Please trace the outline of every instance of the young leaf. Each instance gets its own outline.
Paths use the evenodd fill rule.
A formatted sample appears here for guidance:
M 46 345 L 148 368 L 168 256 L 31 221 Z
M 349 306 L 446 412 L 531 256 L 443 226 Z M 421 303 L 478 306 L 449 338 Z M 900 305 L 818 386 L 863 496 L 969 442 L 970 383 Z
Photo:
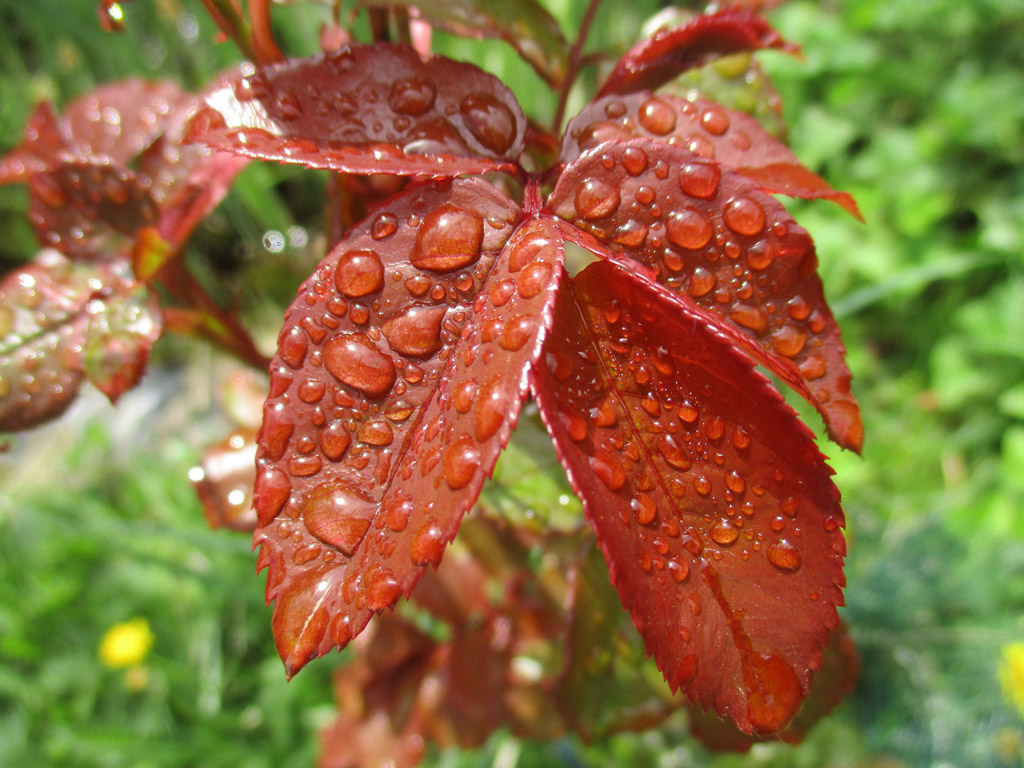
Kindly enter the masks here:
M 82 357 L 91 322 L 90 305 L 97 300 L 105 307 L 117 306 L 134 288 L 125 262 L 91 265 L 71 262 L 56 251 L 47 249 L 41 252 L 31 264 L 6 275 L 0 285 L 0 430 L 20 430 L 30 428 L 63 412 L 76 395 L 83 378 Z
M 856 217 L 861 218 L 856 203 L 848 193 L 836 191 L 823 179 L 803 166 L 795 155 L 780 141 L 765 131 L 757 120 L 744 113 L 727 109 L 712 101 L 699 97 L 683 99 L 666 93 L 655 95 L 647 91 L 598 99 L 587 106 L 567 125 L 560 160 L 567 163 L 576 160 L 582 152 L 592 149 L 605 141 L 621 141 L 640 136 L 681 146 L 702 157 L 712 159 L 735 172 L 757 181 L 764 191 L 804 198 L 822 198 L 834 201 Z
M 746 357 L 734 349 L 716 316 L 685 304 L 663 287 L 603 261 L 592 265 L 570 282 L 564 276 L 552 332 L 545 345 L 545 363 L 534 370 L 533 391 L 569 475 L 596 530 L 616 586 L 650 652 L 674 691 L 681 688 L 690 699 L 733 719 L 744 732 L 772 733 L 786 726 L 807 692 L 842 599 L 843 519 L 838 493 L 813 437 Z
M 561 88 L 567 71 L 569 46 L 556 20 L 536 0 L 507 0 L 500 2 L 485 0 L 360 0 L 361 5 L 371 7 L 408 7 L 417 17 L 435 26 L 464 37 L 499 38 L 509 43 L 555 91 Z
M 598 97 L 644 90 L 653 90 L 673 79 L 683 72 L 706 64 L 722 56 L 743 51 L 772 48 L 795 52 L 796 47 L 786 43 L 764 20 L 751 10 L 731 7 L 716 14 L 699 16 L 688 24 L 673 29 L 661 30 L 632 48 L 618 63 L 599 90 Z
M 522 146 L 527 122 L 512 94 L 499 80 L 471 65 L 436 57 L 424 60 L 412 49 L 404 46 L 348 44 L 336 52 L 268 67 L 206 96 L 206 104 L 191 122 L 190 138 L 216 148 L 256 158 L 360 174 L 384 173 L 406 175 L 452 176 L 496 170 L 513 171 Z
M 0 159 L 0 184 L 24 183 L 34 174 L 39 173 L 47 169 L 57 153 L 68 148 L 70 139 L 67 133 L 67 127 L 61 123 L 52 104 L 44 102 L 38 105 L 28 119 L 24 130 L 22 143 Z
M 586 232 L 615 253 L 654 269 L 657 280 L 688 300 L 722 317 L 728 324 L 763 346 L 771 369 L 811 400 L 824 418 L 832 436 L 841 446 L 859 451 L 864 436 L 858 408 L 850 389 L 851 375 L 843 358 L 845 353 L 838 328 L 824 299 L 813 243 L 778 201 L 760 191 L 759 185 L 685 149 L 644 139 L 633 139 L 590 149 L 565 169 L 545 207 Z
M 512 231 L 521 214 L 517 206 L 482 180 L 456 180 L 447 184 L 414 184 L 356 228 L 323 261 L 287 313 L 271 373 L 271 392 L 264 409 L 255 493 L 261 564 L 270 566 L 267 597 L 274 600 L 274 634 L 289 674 L 359 633 L 373 613 L 382 611 L 411 590 L 427 565 L 437 563 L 508 438 L 527 386 L 526 369 L 536 359 L 549 319 L 563 249 L 553 223 L 534 219 Z

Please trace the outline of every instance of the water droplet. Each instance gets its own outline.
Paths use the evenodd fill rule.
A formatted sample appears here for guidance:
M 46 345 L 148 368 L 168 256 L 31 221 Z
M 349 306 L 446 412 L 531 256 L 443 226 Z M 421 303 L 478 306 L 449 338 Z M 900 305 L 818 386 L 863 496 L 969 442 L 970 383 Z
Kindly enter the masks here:
M 520 296 L 525 299 L 533 298 L 551 284 L 552 267 L 549 262 L 537 261 L 530 264 L 517 275 L 516 282 L 517 288 Z
M 496 307 L 504 306 L 516 292 L 516 286 L 513 280 L 506 278 L 493 286 L 490 292 L 491 300 L 492 304 Z
M 803 349 L 805 345 L 807 337 L 806 331 L 802 327 L 787 324 L 780 327 L 771 336 L 773 349 L 780 354 L 790 358 L 797 356 Z
M 669 134 L 676 126 L 677 113 L 671 106 L 657 97 L 653 97 L 644 102 L 639 109 L 638 119 L 643 128 L 656 135 L 663 136 Z
M 419 529 L 415 534 L 412 541 L 410 552 L 413 562 L 421 566 L 439 562 L 443 554 L 446 542 L 443 531 L 436 523 L 428 522 Z
M 711 199 L 717 192 L 721 176 L 720 168 L 716 163 L 708 162 L 695 162 L 684 164 L 681 169 L 679 179 L 680 188 L 685 194 L 702 199 Z
M 622 488 L 626 480 L 626 474 L 620 462 L 611 454 L 603 450 L 599 450 L 589 458 L 589 463 L 596 476 L 612 491 L 617 491 Z
M 746 253 L 745 258 L 747 263 L 750 268 L 756 271 L 761 271 L 768 268 L 773 262 L 776 256 L 777 250 L 773 240 L 762 239 L 749 248 Z
M 408 401 L 400 399 L 391 404 L 385 413 L 386 417 L 393 422 L 400 422 L 405 420 L 413 413 L 414 409 L 412 405 Z
M 728 227 L 738 234 L 750 236 L 756 235 L 763 231 L 766 220 L 765 211 L 759 203 L 752 199 L 744 197 L 738 197 L 728 203 L 723 213 L 723 219 Z
M 655 501 L 651 495 L 646 493 L 640 493 L 637 497 L 631 500 L 630 505 L 636 517 L 637 522 L 641 525 L 649 525 L 653 523 L 656 517 L 657 509 Z
M 648 232 L 648 228 L 643 224 L 635 220 L 630 219 L 616 230 L 613 241 L 628 248 L 638 248 L 642 246 L 646 240 Z
M 382 330 L 392 349 L 406 356 L 424 358 L 429 357 L 442 348 L 441 328 L 447 309 L 447 305 L 412 305 L 402 312 L 391 317 L 383 323 Z
M 798 570 L 801 566 L 801 557 L 797 548 L 786 539 L 782 539 L 768 546 L 767 557 L 770 563 L 777 568 L 783 571 L 792 572 Z
M 332 422 L 321 430 L 319 434 L 319 443 L 324 456 L 333 461 L 338 461 L 351 443 L 351 436 L 340 419 Z
M 259 441 L 266 456 L 275 461 L 280 460 L 283 456 L 295 427 L 294 422 L 291 415 L 280 402 L 265 410 L 263 424 L 259 437 Z
M 702 496 L 706 496 L 710 494 L 711 490 L 711 482 L 703 475 L 694 479 L 693 486 L 697 493 Z
M 512 401 L 512 396 L 505 384 L 503 376 L 495 376 L 481 387 L 474 409 L 475 423 L 475 436 L 478 442 L 482 443 L 492 438 L 497 432 L 511 411 Z
M 499 346 L 508 351 L 516 351 L 522 348 L 532 336 L 536 326 L 535 319 L 526 315 L 521 315 L 506 323 L 501 335 L 498 339 Z
M 385 501 L 383 507 L 383 511 L 387 525 L 395 532 L 400 532 L 405 530 L 407 526 L 414 509 L 414 503 L 409 499 L 399 495 Z
M 730 120 L 727 114 L 722 110 L 714 106 L 708 106 L 704 111 L 700 119 L 701 126 L 712 135 L 719 136 L 723 135 L 728 129 L 730 124 Z
M 739 325 L 749 329 L 759 334 L 766 330 L 768 323 L 768 318 L 765 312 L 759 307 L 755 307 L 744 304 L 737 304 L 729 314 L 730 318 Z
M 384 288 L 384 269 L 379 255 L 371 250 L 352 250 L 344 253 L 340 256 L 334 274 L 335 284 L 339 292 L 351 298 L 360 297 L 378 292 Z
M 468 413 L 472 407 L 475 399 L 478 387 L 475 380 L 470 379 L 462 382 L 455 386 L 452 398 L 453 406 L 458 413 Z
M 581 131 L 577 144 L 582 152 L 609 141 L 624 141 L 635 137 L 634 133 L 617 122 L 603 121 L 598 121 L 589 125 Z
M 646 153 L 643 149 L 636 147 L 627 147 L 624 151 L 622 157 L 622 163 L 627 172 L 633 176 L 638 176 L 646 169 L 648 162 L 648 157 Z
M 684 423 L 691 424 L 695 423 L 699 417 L 699 409 L 691 403 L 687 401 L 683 401 L 678 408 L 678 413 L 679 417 Z
M 746 449 L 751 444 L 751 439 L 748 433 L 741 427 L 736 427 L 732 439 L 733 445 L 738 449 Z
M 288 464 L 290 473 L 295 476 L 305 477 L 309 477 L 318 473 L 322 466 L 322 459 L 318 456 L 305 456 L 293 455 L 289 460 Z
M 382 569 L 372 574 L 367 578 L 366 591 L 367 606 L 371 611 L 380 612 L 394 604 L 399 599 L 402 590 L 400 585 L 395 579 L 390 569 Z
M 635 195 L 638 202 L 643 205 L 650 205 L 656 198 L 656 193 L 654 189 L 645 185 L 637 188 Z
M 675 245 L 692 250 L 703 248 L 711 239 L 714 233 L 711 223 L 701 212 L 690 207 L 671 215 L 666 222 L 666 234 L 669 241 Z
M 397 217 L 393 214 L 388 212 L 384 212 L 377 215 L 371 226 L 371 237 L 375 240 L 381 240 L 388 237 L 397 231 Z
M 722 519 L 717 521 L 710 531 L 710 536 L 714 541 L 720 545 L 727 546 L 732 544 L 738 539 L 740 532 L 727 520 Z
M 779 532 L 783 530 L 785 526 L 785 518 L 780 515 L 774 517 L 769 523 L 770 529 L 775 532 Z
M 469 484 L 475 476 L 480 465 L 480 455 L 475 443 L 468 434 L 464 434 L 444 448 L 442 472 L 448 485 L 452 490 L 458 490 Z
M 311 491 L 302 507 L 302 517 L 308 531 L 318 539 L 351 557 L 366 534 L 376 508 L 376 503 L 352 484 L 336 479 L 319 484 Z
M 436 88 L 433 82 L 424 78 L 414 77 L 396 81 L 392 86 L 388 101 L 390 107 L 394 112 L 415 117 L 421 116 L 433 106 L 436 96 Z
M 475 93 L 464 97 L 460 105 L 460 112 L 471 134 L 486 148 L 499 155 L 503 154 L 511 148 L 516 138 L 516 120 L 511 110 L 492 95 L 485 93 Z
M 604 107 L 605 113 L 608 118 L 615 119 L 619 118 L 625 115 L 628 109 L 625 103 L 616 99 L 608 102 Z
M 692 274 L 687 289 L 688 293 L 695 298 L 697 298 L 707 295 L 716 286 L 716 278 L 713 272 L 703 267 L 697 267 Z
M 816 353 L 812 353 L 802 362 L 798 366 L 802 376 L 806 379 L 811 380 L 817 379 L 823 377 L 827 369 L 824 357 Z
M 254 486 L 254 504 L 258 517 L 259 525 L 264 528 L 271 523 L 278 515 L 291 495 L 292 489 L 291 481 L 282 470 L 275 468 L 263 468 L 257 474 Z
M 415 267 L 441 273 L 458 270 L 475 263 L 480 257 L 483 238 L 483 219 L 477 214 L 446 203 L 428 215 L 418 231 L 410 260 Z
M 575 195 L 575 207 L 579 215 L 584 219 L 590 221 L 604 218 L 613 214 L 617 209 L 620 203 L 620 196 L 618 188 L 595 178 L 585 180 L 578 188 Z
M 371 397 L 381 397 L 389 392 L 396 379 L 396 369 L 390 356 L 384 353 L 363 333 L 350 333 L 331 339 L 324 345 L 323 352 L 324 365 L 331 374 L 340 381 L 361 391 Z
M 373 419 L 363 423 L 358 432 L 358 439 L 362 442 L 380 447 L 389 445 L 393 442 L 394 436 L 393 429 L 389 423 L 383 419 Z
M 689 573 L 689 565 L 683 560 L 670 560 L 668 563 L 668 569 L 673 578 L 676 583 L 681 583 L 686 580 Z
M 300 327 L 292 327 L 284 334 L 279 343 L 279 354 L 282 360 L 293 369 L 297 369 L 302 366 L 308 347 L 308 337 Z
M 746 488 L 745 480 L 735 470 L 726 475 L 725 481 L 728 489 L 737 494 L 740 494 L 744 492 Z

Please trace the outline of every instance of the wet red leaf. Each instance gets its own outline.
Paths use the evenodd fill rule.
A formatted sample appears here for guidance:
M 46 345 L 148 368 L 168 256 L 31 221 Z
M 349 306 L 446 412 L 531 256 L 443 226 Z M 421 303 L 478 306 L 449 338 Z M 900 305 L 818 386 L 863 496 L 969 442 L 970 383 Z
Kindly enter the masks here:
M 218 444 L 206 450 L 200 465 L 190 471 L 189 476 L 200 500 L 208 523 L 212 529 L 223 528 L 246 532 L 254 531 L 257 522 L 255 512 L 252 507 L 252 490 L 255 473 L 256 431 L 251 429 L 237 429 Z
M 823 198 L 836 202 L 857 218 L 861 218 L 857 205 L 848 193 L 836 191 L 823 179 L 803 166 L 789 148 L 765 130 L 756 119 L 742 112 L 728 109 L 710 100 L 698 97 L 685 99 L 668 94 L 653 94 L 644 91 L 598 99 L 587 106 L 567 125 L 560 158 L 561 162 L 573 162 L 581 153 L 607 141 L 621 141 L 640 136 L 681 146 L 704 158 L 714 159 L 722 165 L 757 182 L 763 191 L 805 198 Z
M 744 732 L 774 733 L 789 723 L 806 694 L 829 632 L 838 622 L 835 606 L 842 603 L 843 518 L 838 495 L 812 436 L 745 356 L 733 348 L 715 316 L 684 303 L 663 287 L 626 274 L 609 262 L 598 262 L 562 286 L 552 334 L 545 345 L 545 365 L 535 368 L 533 387 L 541 412 L 596 531 L 618 591 L 645 643 L 673 690 L 682 689 L 690 699 L 733 719 Z
M 728 54 L 767 48 L 795 51 L 796 47 L 786 43 L 762 18 L 749 9 L 729 8 L 716 14 L 700 16 L 685 26 L 660 30 L 651 37 L 638 44 L 620 59 L 599 90 L 598 97 L 644 90 L 654 90 L 687 70 L 695 68 Z
M 850 377 L 837 324 L 825 302 L 812 241 L 778 201 L 760 191 L 759 185 L 687 150 L 646 139 L 632 139 L 590 149 L 566 168 L 545 207 L 599 241 L 599 255 L 612 253 L 654 269 L 657 280 L 693 304 L 715 313 L 764 348 L 770 368 L 809 399 L 823 416 L 834 439 L 842 446 L 859 451 L 863 436 L 859 410 L 850 389 Z
M 437 563 L 507 440 L 527 387 L 526 369 L 536 359 L 550 315 L 562 251 L 553 223 L 532 219 L 515 230 L 519 207 L 482 180 L 457 180 L 451 183 L 413 185 L 353 230 L 318 267 L 287 314 L 271 373 L 271 395 L 265 406 L 255 494 L 262 562 L 269 563 L 268 599 L 275 599 L 274 633 L 289 673 L 359 633 L 369 619 L 409 592 L 428 565 Z
M 251 157 L 352 173 L 447 176 L 498 170 L 512 171 L 523 144 L 526 121 L 513 95 L 500 81 L 476 67 L 435 56 L 424 61 L 412 48 L 385 45 L 367 46 L 352 43 L 330 53 L 270 66 L 206 96 L 206 105 L 191 122 L 190 137 L 214 148 L 236 152 Z

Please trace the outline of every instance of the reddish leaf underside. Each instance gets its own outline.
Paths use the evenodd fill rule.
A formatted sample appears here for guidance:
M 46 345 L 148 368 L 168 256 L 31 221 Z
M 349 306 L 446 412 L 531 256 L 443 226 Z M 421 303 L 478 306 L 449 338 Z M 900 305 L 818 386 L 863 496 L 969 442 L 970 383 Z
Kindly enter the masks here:
M 512 93 L 497 79 L 474 66 L 438 57 L 423 60 L 413 49 L 404 46 L 351 44 L 331 53 L 268 67 L 206 96 L 207 104 L 192 121 L 189 137 L 215 148 L 257 158 L 358 174 L 384 173 L 408 175 L 452 176 L 496 170 L 513 171 L 522 146 L 527 123 Z
M 567 163 L 574 161 L 584 152 L 606 141 L 626 141 L 635 137 L 644 137 L 682 147 L 704 158 L 714 159 L 724 166 L 757 182 L 764 191 L 804 198 L 819 198 L 832 200 L 858 218 L 862 218 L 856 203 L 848 193 L 834 190 L 826 181 L 803 166 L 791 150 L 765 130 L 756 119 L 742 112 L 727 109 L 713 101 L 699 97 L 682 98 L 666 93 L 656 95 L 643 91 L 620 96 L 616 95 L 598 99 L 586 106 L 566 127 L 560 160 Z
M 642 138 L 597 146 L 566 167 L 545 207 L 597 239 L 595 251 L 605 256 L 611 253 L 654 269 L 657 281 L 693 303 L 722 317 L 729 325 L 760 343 L 772 370 L 809 398 L 824 418 L 831 435 L 842 446 L 859 451 L 864 436 L 858 408 L 850 389 L 851 375 L 845 361 L 839 329 L 824 299 L 813 242 L 778 201 L 761 191 L 757 184 L 685 149 Z
M 558 23 L 545 8 L 534 0 L 512 0 L 504 2 L 489 0 L 360 0 L 364 6 L 409 8 L 416 17 L 434 26 L 464 37 L 484 37 L 499 38 L 509 43 L 554 90 L 561 88 L 567 72 L 569 47 Z
M 842 599 L 843 517 L 829 471 L 809 432 L 745 355 L 735 350 L 714 315 L 686 305 L 662 287 L 626 273 L 609 262 L 597 262 L 574 279 L 563 278 L 553 329 L 545 345 L 545 363 L 534 370 L 533 390 L 546 424 L 597 534 L 619 592 L 646 644 L 674 691 L 681 687 L 690 699 L 731 718 L 746 732 L 770 733 L 785 727 L 805 697 Z
M 254 541 L 261 545 L 260 566 L 269 566 L 267 598 L 274 601 L 274 634 L 288 673 L 359 634 L 371 616 L 410 592 L 428 564 L 437 563 L 508 438 L 527 386 L 526 369 L 536 359 L 549 320 L 563 250 L 553 223 L 532 219 L 513 232 L 521 214 L 517 205 L 482 180 L 456 180 L 445 184 L 414 184 L 357 227 L 321 263 L 287 313 L 271 372 L 271 389 L 259 438 L 255 503 L 260 522 Z
M 618 63 L 599 90 L 598 97 L 644 90 L 653 90 L 673 79 L 683 72 L 703 65 L 723 56 L 744 51 L 772 48 L 795 52 L 798 48 L 786 43 L 760 16 L 748 9 L 730 8 L 716 14 L 700 16 L 688 24 L 673 29 L 661 30 L 632 48 Z

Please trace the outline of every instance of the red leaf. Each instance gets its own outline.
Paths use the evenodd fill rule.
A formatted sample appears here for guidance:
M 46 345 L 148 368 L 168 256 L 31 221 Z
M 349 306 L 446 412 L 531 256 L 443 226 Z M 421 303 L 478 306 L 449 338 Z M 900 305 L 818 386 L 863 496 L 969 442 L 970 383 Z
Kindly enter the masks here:
M 545 344 L 545 365 L 537 367 L 532 386 L 541 412 L 597 534 L 617 588 L 651 654 L 673 689 L 682 688 L 690 699 L 733 719 L 743 731 L 773 732 L 785 727 L 806 695 L 829 631 L 838 622 L 835 606 L 842 603 L 843 517 L 837 492 L 811 434 L 745 356 L 733 348 L 715 316 L 685 304 L 661 286 L 622 272 L 610 262 L 597 262 L 563 287 L 556 310 L 555 329 Z
M 482 180 L 457 180 L 447 185 L 413 185 L 352 231 L 320 265 L 288 312 L 271 372 L 271 393 L 265 406 L 255 491 L 261 564 L 269 564 L 268 599 L 275 599 L 274 633 L 289 674 L 359 633 L 374 612 L 381 612 L 410 591 L 428 564 L 437 563 L 507 440 L 526 389 L 526 369 L 536 357 L 548 322 L 562 251 L 553 224 L 541 220 L 525 223 L 512 235 L 521 212 L 509 199 Z
M 59 120 L 52 104 L 44 101 L 36 107 L 26 124 L 22 143 L 0 159 L 0 184 L 17 183 L 24 183 L 34 174 L 44 171 L 60 151 L 68 150 L 70 140 L 66 126 Z
M 598 92 L 598 97 L 644 90 L 652 90 L 670 81 L 683 72 L 706 64 L 724 55 L 757 49 L 772 48 L 795 52 L 797 47 L 784 42 L 777 32 L 755 13 L 747 9 L 731 8 L 712 15 L 703 15 L 686 25 L 672 29 L 660 30 L 634 47 L 619 61 Z
M 47 171 L 33 175 L 29 180 L 30 196 L 30 216 L 40 242 L 77 259 L 104 260 L 126 256 L 137 231 L 155 222 L 157 218 L 156 205 L 133 171 L 117 163 L 84 159 L 57 162 Z
M 436 56 L 424 61 L 413 49 L 400 46 L 350 44 L 332 53 L 271 66 L 207 96 L 207 105 L 191 122 L 190 138 L 216 148 L 256 158 L 360 174 L 384 173 L 408 175 L 452 176 L 496 170 L 515 171 L 514 161 L 521 151 L 527 122 L 510 91 L 497 79 L 475 67 Z
M 75 397 L 83 379 L 83 352 L 93 319 L 90 310 L 96 306 L 116 306 L 135 289 L 135 284 L 127 277 L 128 267 L 123 261 L 94 265 L 71 262 L 56 251 L 47 249 L 41 252 L 31 264 L 6 275 L 0 285 L 0 431 L 28 429 L 61 414 Z
M 754 183 L 684 149 L 642 138 L 603 146 L 588 151 L 565 169 L 545 207 L 594 237 L 608 249 L 594 249 L 601 256 L 611 252 L 655 269 L 657 280 L 688 300 L 721 316 L 730 326 L 756 340 L 765 350 L 770 368 L 812 401 L 822 415 L 834 440 L 844 447 L 860 450 L 863 434 L 859 411 L 852 393 L 839 330 L 824 299 L 812 240 L 776 200 L 760 191 Z
M 566 127 L 560 159 L 564 162 L 573 162 L 584 151 L 592 149 L 604 142 L 644 137 L 681 146 L 704 158 L 713 158 L 726 167 L 758 182 L 764 191 L 804 198 L 822 198 L 834 201 L 862 221 L 857 204 L 848 193 L 836 191 L 823 179 L 803 166 L 798 159 L 784 144 L 767 132 L 755 118 L 702 98 L 683 99 L 669 94 L 653 95 L 647 91 L 599 99 L 586 106 Z

